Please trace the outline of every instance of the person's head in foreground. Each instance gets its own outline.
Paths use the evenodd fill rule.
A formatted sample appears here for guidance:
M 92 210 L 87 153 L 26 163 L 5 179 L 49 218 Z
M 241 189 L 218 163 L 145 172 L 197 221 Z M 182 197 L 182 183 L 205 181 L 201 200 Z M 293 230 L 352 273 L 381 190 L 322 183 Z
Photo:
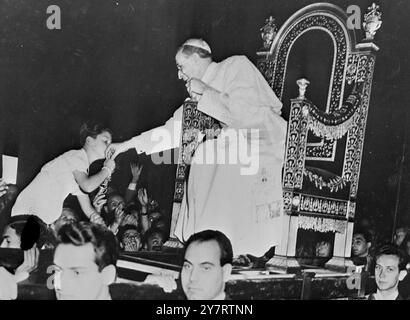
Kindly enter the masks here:
M 17 249 L 22 249 L 26 250 L 32 247 L 35 242 L 40 249 L 43 244 L 45 235 L 46 235 L 46 225 L 37 216 L 29 215 L 17 215 L 10 218 L 2 236 L 2 239 L 0 247 L 2 248 Z
M 192 78 L 201 79 L 204 75 L 207 68 L 212 61 L 211 50 L 209 46 L 204 40 L 200 39 L 188 39 L 178 50 L 175 58 L 178 71 L 178 78 L 184 80 L 182 81 L 188 82 Z
M 377 286 L 377 292 L 371 296 L 371 299 L 380 300 L 395 300 L 400 299 L 398 288 L 399 282 L 403 280 L 407 273 L 405 268 L 407 263 L 405 253 L 393 245 L 385 245 L 378 249 L 375 255 L 375 278 Z
M 205 230 L 191 236 L 188 240 L 185 247 L 184 263 L 181 272 L 181 281 L 184 292 L 188 300 L 221 300 L 225 299 L 225 284 L 229 279 L 232 268 L 233 252 L 231 242 L 222 232 L 213 230 Z
M 21 243 L 21 235 L 28 218 L 28 215 L 19 215 L 11 218 L 5 229 L 2 237 L 1 248 L 7 248 L 20 249 Z
M 354 232 L 352 242 L 352 255 L 355 257 L 366 257 L 369 255 L 369 251 L 371 247 L 372 242 L 372 238 L 370 233 L 367 230 L 363 229 L 358 229 Z
M 54 259 L 55 275 L 54 282 L 57 300 L 104 300 L 111 299 L 109 291 L 109 285 L 115 281 L 116 275 L 116 263 L 118 256 L 118 247 L 116 239 L 113 233 L 106 227 L 88 222 L 78 222 L 63 225 L 58 233 L 58 244 L 54 253 Z

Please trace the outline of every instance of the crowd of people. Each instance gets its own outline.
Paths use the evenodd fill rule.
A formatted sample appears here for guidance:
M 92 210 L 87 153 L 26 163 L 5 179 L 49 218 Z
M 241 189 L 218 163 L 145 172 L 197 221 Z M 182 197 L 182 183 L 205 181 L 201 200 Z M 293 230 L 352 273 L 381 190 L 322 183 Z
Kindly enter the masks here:
M 3 228 L 1 248 L 24 249 L 24 262 L 13 270 L 0 268 L 0 277 L 1 284 L 0 295 L 1 299 L 16 299 L 17 283 L 27 278 L 32 271 L 37 268 L 40 249 L 54 249 L 54 265 L 56 269 L 54 282 L 57 299 L 110 299 L 109 285 L 116 281 L 116 262 L 120 253 L 129 253 L 141 251 L 160 251 L 169 234 L 169 225 L 161 211 L 157 202 L 149 196 L 145 188 L 140 187 L 139 181 L 143 167 L 131 162 L 130 169 L 132 178 L 123 196 L 110 186 L 97 188 L 94 192 L 87 194 L 80 190 L 82 196 L 86 194 L 94 211 L 89 216 L 79 207 L 70 207 L 67 201 L 63 201 L 60 216 L 48 224 L 42 220 L 42 215 L 28 211 L 23 214 L 13 214 L 16 201 L 20 199 L 17 187 L 0 180 L 0 195 L 1 217 L 9 216 L 8 222 Z M 375 291 L 366 298 L 373 300 L 402 300 L 410 297 L 410 286 L 407 274 L 410 270 L 410 228 L 401 226 L 396 229 L 393 241 L 389 243 L 376 243 L 375 231 L 359 223 L 353 233 L 351 255 L 357 272 L 367 272 L 375 278 Z M 224 289 L 231 273 L 233 261 L 233 251 L 231 242 L 221 231 L 206 230 L 193 234 L 185 244 L 184 261 L 180 275 L 183 290 L 188 299 L 228 299 Z M 313 243 L 303 240 L 296 255 L 300 257 L 315 257 L 322 263 L 332 257 L 332 234 L 320 234 Z M 162 275 L 148 275 L 144 282 L 161 286 L 166 293 L 176 289 L 176 278 Z M 306 239 L 313 238 L 308 235 Z
M 131 169 L 133 176 L 132 180 L 124 196 L 110 187 L 105 193 L 100 191 L 90 196 L 92 205 L 101 218 L 101 222 L 116 236 L 122 251 L 130 253 L 141 251 L 160 251 L 164 242 L 168 239 L 169 223 L 157 201 L 150 197 L 145 188 L 136 189 L 142 167 L 131 163 Z M 37 242 L 39 248 L 50 249 L 55 248 L 58 231 L 67 223 L 86 221 L 90 221 L 79 206 L 71 205 L 73 201 L 66 201 L 63 205 L 60 216 L 48 225 L 40 216 L 27 214 L 18 214 L 11 216 L 4 228 L 1 244 L 1 248 L 21 248 L 21 236 L 24 228 L 29 218 L 35 218 L 40 230 Z M 0 212 L 4 217 L 10 215 L 10 206 L 15 200 L 15 186 L 8 185 L 2 180 L 2 189 L 5 194 L 2 198 L 3 208 Z M 9 194 L 10 189 L 13 194 Z

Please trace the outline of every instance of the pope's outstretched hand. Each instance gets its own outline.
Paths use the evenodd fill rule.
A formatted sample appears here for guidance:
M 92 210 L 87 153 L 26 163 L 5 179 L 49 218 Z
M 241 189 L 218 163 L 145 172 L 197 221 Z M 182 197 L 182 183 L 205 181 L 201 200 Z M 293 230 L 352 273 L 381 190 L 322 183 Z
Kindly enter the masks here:
M 106 158 L 109 159 L 113 160 L 120 154 L 128 150 L 126 148 L 124 143 L 111 143 L 107 148 L 105 154 Z

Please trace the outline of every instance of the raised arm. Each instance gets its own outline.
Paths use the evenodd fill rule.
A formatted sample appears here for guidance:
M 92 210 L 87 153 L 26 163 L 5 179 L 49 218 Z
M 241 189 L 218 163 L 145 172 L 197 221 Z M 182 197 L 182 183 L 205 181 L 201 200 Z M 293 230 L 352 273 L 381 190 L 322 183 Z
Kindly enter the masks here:
M 135 163 L 131 163 L 130 166 L 132 175 L 132 179 L 126 191 L 125 196 L 125 202 L 128 203 L 132 201 L 135 197 L 137 193 L 137 185 L 142 169 L 142 165 L 138 165 Z
M 90 220 L 92 222 L 99 224 L 105 225 L 104 221 L 103 220 L 99 214 L 95 209 L 91 203 L 89 196 L 87 194 L 83 194 L 81 195 L 77 195 L 77 198 L 79 202 L 81 208 L 85 214 Z
M 148 197 L 146 189 L 142 189 L 141 187 L 138 191 L 138 199 L 141 205 L 141 221 L 142 229 L 144 233 L 149 229 L 148 210 Z
M 181 133 L 183 106 L 181 106 L 175 111 L 173 115 L 164 125 L 145 132 L 124 142 L 118 143 L 113 143 L 106 149 L 106 155 L 110 154 L 114 151 L 113 159 L 119 154 L 125 152 L 134 147 L 138 153 L 142 153 L 151 154 L 175 148 L 179 146 Z

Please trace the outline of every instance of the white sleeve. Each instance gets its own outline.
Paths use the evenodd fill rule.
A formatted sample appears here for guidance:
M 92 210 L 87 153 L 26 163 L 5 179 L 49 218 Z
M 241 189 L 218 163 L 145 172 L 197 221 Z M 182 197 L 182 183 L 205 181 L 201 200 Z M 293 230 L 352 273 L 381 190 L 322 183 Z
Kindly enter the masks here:
M 258 128 L 265 120 L 265 108 L 268 107 L 280 111 L 282 104 L 259 72 L 248 59 L 241 57 L 237 57 L 227 68 L 223 76 L 224 87 L 222 92 L 211 87 L 204 91 L 203 95 L 198 103 L 198 110 L 199 110 L 234 128 Z
M 183 112 L 183 106 L 180 106 L 174 113 L 173 115 L 164 125 L 145 132 L 133 138 L 129 141 L 130 147 L 134 147 L 138 153 L 142 153 L 151 154 L 179 147 L 180 143 L 181 135 L 182 118 Z

